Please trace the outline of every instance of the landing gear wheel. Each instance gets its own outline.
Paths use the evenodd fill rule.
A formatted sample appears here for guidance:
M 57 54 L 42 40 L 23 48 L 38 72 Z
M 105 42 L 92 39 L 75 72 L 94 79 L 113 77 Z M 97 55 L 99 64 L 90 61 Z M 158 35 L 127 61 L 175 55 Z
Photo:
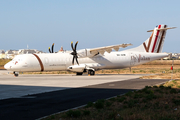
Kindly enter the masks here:
M 91 70 L 89 70 L 88 73 L 88 75 L 95 75 L 95 71 Z
M 15 77 L 18 77 L 19 73 L 14 71 L 13 73 Z
M 82 72 L 77 72 L 76 75 L 82 75 L 84 73 Z

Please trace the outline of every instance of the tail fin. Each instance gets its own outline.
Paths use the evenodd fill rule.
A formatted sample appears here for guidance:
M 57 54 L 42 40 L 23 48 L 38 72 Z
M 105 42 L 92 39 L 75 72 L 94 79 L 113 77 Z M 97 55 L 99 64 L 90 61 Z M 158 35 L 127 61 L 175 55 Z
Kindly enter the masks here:
M 154 30 L 150 30 L 146 32 L 152 32 L 151 36 L 147 39 L 144 43 L 137 47 L 130 50 L 142 52 L 157 53 L 161 53 L 163 48 L 164 41 L 166 33 L 166 30 L 168 29 L 172 29 L 176 27 L 168 28 L 167 27 L 167 25 L 159 25 L 155 27 Z

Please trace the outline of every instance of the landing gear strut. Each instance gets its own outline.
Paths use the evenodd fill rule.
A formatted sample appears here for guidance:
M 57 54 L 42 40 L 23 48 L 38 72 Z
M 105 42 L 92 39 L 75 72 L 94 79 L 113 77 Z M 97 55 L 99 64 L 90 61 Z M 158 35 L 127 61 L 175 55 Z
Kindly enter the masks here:
M 14 71 L 13 73 L 15 77 L 18 77 L 19 73 L 20 72 L 16 72 Z
M 91 70 L 88 70 L 88 75 L 95 75 L 95 71 Z

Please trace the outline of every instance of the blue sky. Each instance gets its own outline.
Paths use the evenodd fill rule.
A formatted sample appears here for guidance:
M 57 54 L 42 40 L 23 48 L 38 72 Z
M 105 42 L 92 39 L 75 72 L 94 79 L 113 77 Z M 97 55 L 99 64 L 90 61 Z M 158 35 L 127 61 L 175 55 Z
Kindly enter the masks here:
M 26 0 L 0 0 L 0 49 L 8 50 L 11 49 L 26 49 L 28 43 L 29 49 L 37 49 L 48 53 L 48 48 L 55 42 L 55 51 L 58 51 L 62 45 L 66 50 L 71 50 L 70 44 L 72 40 L 74 42 L 79 41 L 77 49 L 92 48 L 112 45 L 126 43 L 131 43 L 134 45 L 131 47 L 127 47 L 130 48 L 135 47 L 141 44 L 149 37 L 152 34 L 145 31 L 153 29 L 157 24 L 165 24 L 171 27 L 178 27 L 175 29 L 167 31 L 166 37 L 164 45 L 163 52 L 180 52 L 180 42 L 179 38 L 180 30 L 180 11 L 179 4 L 180 6 L 180 1 L 176 0 L 171 1 L 167 0 L 153 0 L 149 1 L 139 0 L 92 0 Z

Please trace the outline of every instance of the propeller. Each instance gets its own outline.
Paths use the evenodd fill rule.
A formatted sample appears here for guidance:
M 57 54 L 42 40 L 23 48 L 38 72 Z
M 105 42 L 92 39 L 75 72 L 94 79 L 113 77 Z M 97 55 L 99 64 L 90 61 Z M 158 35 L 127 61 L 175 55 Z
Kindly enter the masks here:
M 49 53 L 51 53 L 50 46 L 49 48 Z
M 78 58 L 76 49 L 78 42 L 78 40 L 75 45 L 75 47 L 73 47 L 73 42 L 71 42 L 71 47 L 73 51 L 74 52 L 69 53 L 72 55 L 73 55 L 73 58 L 72 63 L 74 66 L 74 59 L 76 59 L 76 63 L 79 65 L 77 58 Z
M 51 51 L 49 46 L 49 53 L 54 53 L 54 44 L 53 42 L 51 49 Z

